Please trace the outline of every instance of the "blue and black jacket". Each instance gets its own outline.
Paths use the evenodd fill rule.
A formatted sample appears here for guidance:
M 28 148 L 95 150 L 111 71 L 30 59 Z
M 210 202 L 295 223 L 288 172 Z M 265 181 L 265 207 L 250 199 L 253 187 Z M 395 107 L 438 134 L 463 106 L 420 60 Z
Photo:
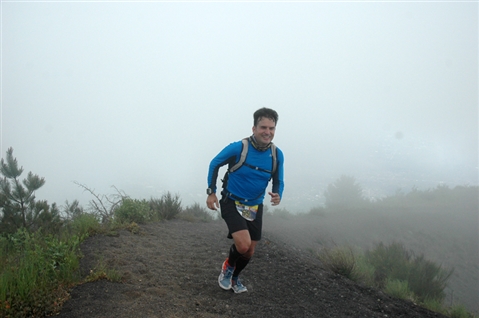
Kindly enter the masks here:
M 226 189 L 223 189 L 222 194 L 227 196 L 232 199 L 248 205 L 254 205 L 263 203 L 266 189 L 270 180 L 272 180 L 272 192 L 277 193 L 282 197 L 284 186 L 283 171 L 284 157 L 282 151 L 276 146 L 276 156 L 277 164 L 276 171 L 272 174 L 273 164 L 273 159 L 271 147 L 263 151 L 257 149 L 248 141 L 248 152 L 244 164 L 238 169 L 226 175 L 227 180 Z M 230 144 L 223 149 L 219 154 L 214 157 L 209 166 L 208 176 L 207 180 L 209 188 L 216 192 L 216 185 L 219 169 L 228 163 L 228 170 L 239 161 L 243 145 L 242 141 L 238 141 Z

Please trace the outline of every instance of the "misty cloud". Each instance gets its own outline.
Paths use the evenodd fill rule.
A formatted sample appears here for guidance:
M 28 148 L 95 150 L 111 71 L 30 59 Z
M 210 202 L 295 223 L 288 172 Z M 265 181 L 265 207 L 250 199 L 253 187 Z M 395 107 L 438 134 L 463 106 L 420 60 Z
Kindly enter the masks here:
M 343 174 L 354 176 L 371 197 L 388 195 L 398 188 L 408 191 L 414 186 L 426 188 L 442 183 L 452 186 L 478 183 L 478 30 L 477 3 L 240 3 L 170 3 L 2 2 L 2 157 L 10 146 L 23 167 L 45 178 L 46 183 L 36 196 L 60 204 L 67 200 L 87 201 L 91 198 L 71 181 L 77 181 L 103 193 L 110 193 L 112 184 L 134 197 L 160 196 L 166 191 L 180 193 L 184 203 L 204 202 L 207 167 L 211 158 L 227 144 L 251 134 L 253 111 L 264 106 L 276 109 L 280 116 L 275 142 L 285 153 L 285 207 L 320 204 L 327 185 Z

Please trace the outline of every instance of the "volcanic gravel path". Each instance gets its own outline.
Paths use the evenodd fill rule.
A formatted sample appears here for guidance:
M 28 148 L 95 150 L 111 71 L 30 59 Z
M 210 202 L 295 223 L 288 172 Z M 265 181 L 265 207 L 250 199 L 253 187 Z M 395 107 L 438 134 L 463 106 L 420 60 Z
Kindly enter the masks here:
M 193 223 L 182 220 L 176 220 L 141 226 L 138 235 L 122 229 L 117 236 L 96 235 L 83 242 L 81 248 L 84 255 L 81 262 L 82 275 L 86 277 L 100 260 L 111 268 L 115 268 L 122 276 L 122 283 L 101 280 L 76 286 L 71 291 L 71 297 L 64 305 L 58 317 L 70 318 L 101 317 L 115 318 L 154 317 L 329 317 L 445 317 L 407 301 L 395 299 L 377 290 L 362 286 L 323 269 L 320 262 L 308 252 L 289 246 L 274 237 L 273 233 L 264 232 L 264 236 L 258 245 L 255 256 L 242 274 L 243 283 L 248 287 L 248 293 L 238 294 L 220 289 L 217 280 L 221 265 L 232 242 L 226 238 L 226 227 L 222 220 L 206 223 Z

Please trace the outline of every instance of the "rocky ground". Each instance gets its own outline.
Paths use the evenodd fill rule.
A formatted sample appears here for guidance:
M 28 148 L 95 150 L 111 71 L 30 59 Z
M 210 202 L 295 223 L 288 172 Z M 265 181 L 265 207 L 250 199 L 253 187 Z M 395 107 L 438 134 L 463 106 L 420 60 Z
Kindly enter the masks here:
M 308 317 L 444 317 L 420 307 L 411 302 L 392 298 L 379 291 L 359 285 L 323 269 L 320 262 L 310 253 L 288 245 L 266 230 L 263 239 L 258 245 L 255 256 L 242 274 L 243 283 L 248 287 L 248 293 L 238 294 L 220 289 L 217 283 L 218 274 L 231 242 L 226 237 L 226 228 L 223 221 L 204 223 L 193 223 L 181 220 L 155 224 L 143 225 L 137 235 L 123 229 L 115 236 L 98 235 L 87 239 L 82 245 L 83 258 L 81 264 L 82 275 L 86 276 L 100 262 L 116 269 L 122 275 L 122 283 L 101 280 L 80 285 L 71 290 L 71 297 L 64 305 L 58 317 L 72 318 L 97 317 L 114 317 L 118 318 L 145 317 Z

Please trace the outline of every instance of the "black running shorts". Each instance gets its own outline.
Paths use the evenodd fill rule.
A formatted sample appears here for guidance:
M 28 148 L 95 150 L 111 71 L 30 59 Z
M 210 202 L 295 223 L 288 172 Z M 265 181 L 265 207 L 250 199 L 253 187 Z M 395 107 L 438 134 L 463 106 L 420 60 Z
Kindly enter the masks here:
M 229 231 L 228 238 L 232 238 L 231 234 L 241 230 L 248 230 L 252 241 L 258 241 L 261 239 L 262 231 L 263 203 L 259 205 L 257 215 L 255 221 L 249 221 L 245 219 L 240 215 L 236 209 L 235 201 L 231 199 L 227 198 L 223 198 L 220 200 L 221 214 L 222 218 L 224 219 L 227 225 Z

